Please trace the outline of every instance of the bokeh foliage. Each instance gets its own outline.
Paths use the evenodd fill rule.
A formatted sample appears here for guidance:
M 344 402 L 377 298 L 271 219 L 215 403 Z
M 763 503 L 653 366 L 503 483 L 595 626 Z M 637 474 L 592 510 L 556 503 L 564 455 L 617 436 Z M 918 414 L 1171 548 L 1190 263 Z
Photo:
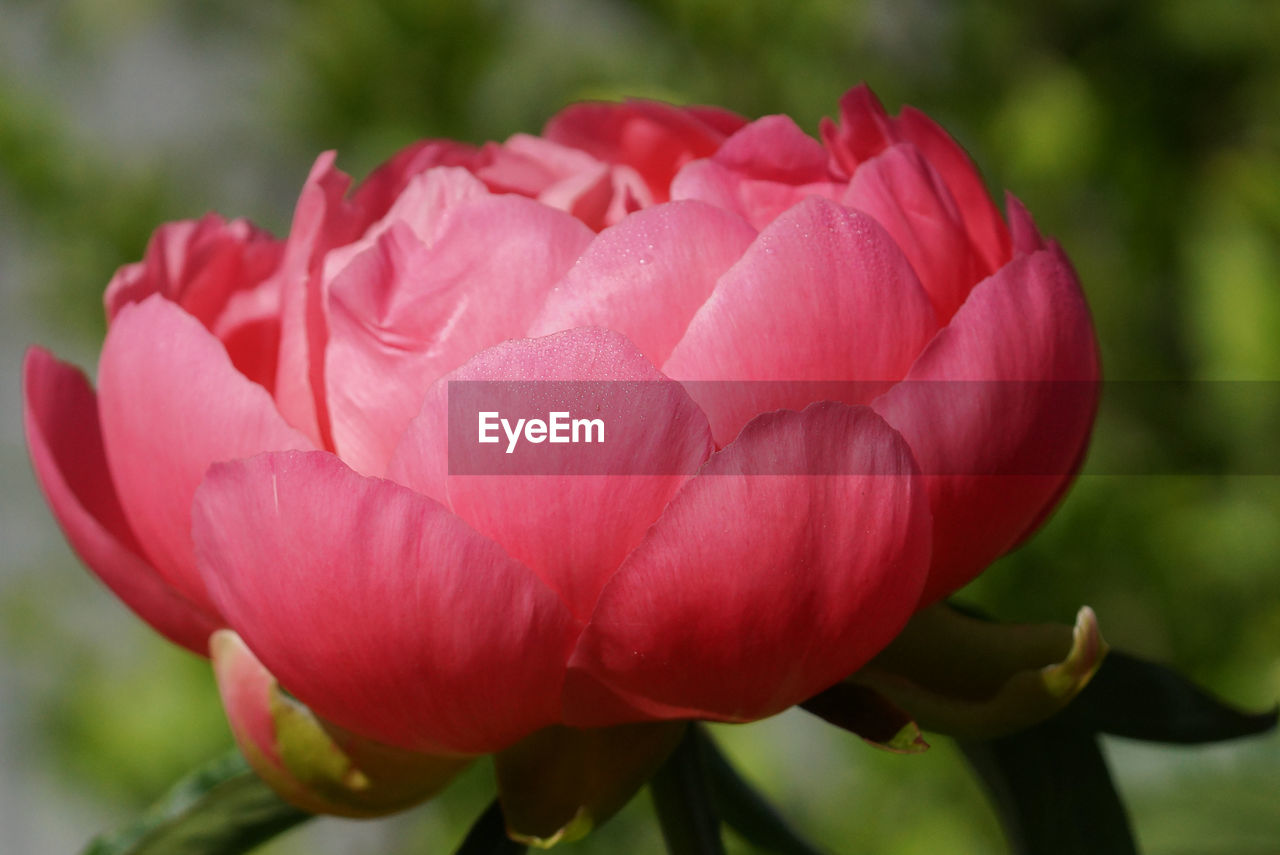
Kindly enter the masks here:
M 985 0 L 790 0 L 569 0 L 448 2 L 311 0 L 264 4 L 2 0 L 0 26 L 18 21 L 41 42 L 19 61 L 0 62 L 0 205 L 8 244 L 20 247 L 24 310 L 93 346 L 102 334 L 100 291 L 116 265 L 138 258 L 154 225 L 217 207 L 282 231 L 312 156 L 330 147 L 357 176 L 412 139 L 434 134 L 478 141 L 532 130 L 570 99 L 634 94 L 720 104 L 752 116 L 786 111 L 812 131 L 849 85 L 866 79 L 892 109 L 909 102 L 936 117 L 970 149 L 994 190 L 1014 190 L 1074 259 L 1095 313 L 1107 377 L 1116 380 L 1280 380 L 1280 4 L 1261 0 L 1064 0 L 1018 5 Z M 1159 462 L 1160 476 L 1086 475 L 1041 535 L 990 570 L 965 596 L 1003 617 L 1068 621 L 1081 603 L 1093 604 L 1112 645 L 1168 661 L 1239 703 L 1268 706 L 1280 691 L 1280 478 L 1253 474 L 1277 458 L 1276 401 L 1238 384 L 1197 383 L 1178 387 L 1153 408 L 1120 394 L 1103 409 L 1089 472 L 1136 454 Z M 59 611 L 56 576 L 77 573 L 64 550 L 56 567 L 21 567 L 8 574 L 0 599 L 4 655 L 39 658 L 61 679 L 38 681 L 23 723 L 68 790 L 124 811 L 154 795 L 171 772 L 228 741 L 203 667 L 138 630 L 111 656 Z M 880 755 L 796 713 L 765 724 L 716 731 L 800 825 L 853 851 L 912 853 L 999 851 L 999 834 L 954 751 L 943 743 L 918 759 Z M 1110 743 L 1141 841 L 1149 852 L 1262 852 L 1280 836 L 1280 817 L 1259 794 L 1280 792 L 1280 744 L 1273 737 L 1226 749 L 1165 751 Z M 136 128 L 84 108 L 99 70 L 144 47 L 153 86 L 183 62 L 197 63 L 198 102 Z M 434 850 L 456 840 L 487 798 L 478 772 L 436 806 L 393 827 L 405 852 Z M 654 851 L 643 800 L 579 847 L 579 851 Z M 283 840 L 271 852 L 307 851 L 324 843 Z M 70 597 L 107 599 L 86 584 Z

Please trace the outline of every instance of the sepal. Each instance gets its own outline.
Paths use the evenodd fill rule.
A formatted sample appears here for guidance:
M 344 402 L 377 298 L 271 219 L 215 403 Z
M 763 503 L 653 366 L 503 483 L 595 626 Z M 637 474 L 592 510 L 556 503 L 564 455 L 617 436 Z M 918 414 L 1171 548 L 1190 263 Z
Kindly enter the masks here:
M 990 622 L 966 614 L 947 604 L 937 604 L 918 613 L 896 639 L 867 666 L 849 678 L 849 682 L 875 691 L 903 710 L 925 730 L 967 739 L 992 739 L 1026 729 L 1057 714 L 1083 690 L 1098 669 L 1108 649 L 1091 608 L 1082 607 L 1073 627 L 1053 624 L 1006 624 Z
M 237 743 L 253 770 L 286 801 L 308 812 L 360 818 L 390 814 L 412 806 L 440 792 L 469 761 L 470 757 L 417 754 L 357 736 L 322 720 L 285 692 L 234 631 L 220 629 L 210 637 L 210 651 L 221 698 Z
M 553 726 L 537 732 L 495 756 L 498 791 L 509 837 L 541 849 L 580 839 L 623 807 L 653 774 L 659 769 L 681 739 L 687 725 L 683 722 L 660 722 L 587 729 Z

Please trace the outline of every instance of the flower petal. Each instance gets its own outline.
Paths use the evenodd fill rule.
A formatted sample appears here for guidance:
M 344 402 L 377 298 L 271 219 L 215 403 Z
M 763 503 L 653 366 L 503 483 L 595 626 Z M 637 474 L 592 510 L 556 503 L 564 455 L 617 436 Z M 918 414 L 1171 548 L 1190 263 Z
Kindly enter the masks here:
M 551 294 L 529 333 L 532 337 L 581 326 L 603 326 L 626 335 L 652 363 L 661 365 L 678 342 L 693 315 L 711 293 L 719 276 L 739 259 L 756 235 L 755 231 L 737 216 L 698 201 L 671 202 L 639 211 L 599 234 Z
M 858 169 L 842 200 L 843 204 L 870 214 L 886 229 L 905 254 L 930 297 L 940 324 L 948 321 L 976 283 L 991 273 L 973 247 L 950 192 L 937 173 L 912 145 L 898 144 L 888 148 Z
M 475 529 L 496 541 L 558 592 L 576 617 L 587 620 L 602 586 L 659 515 L 677 489 L 707 458 L 713 449 L 707 420 L 680 385 L 664 377 L 622 336 L 608 329 L 580 328 L 537 339 L 506 342 L 481 353 L 434 386 L 389 467 L 390 477 L 416 490 L 439 498 Z M 523 454 L 505 454 L 501 444 L 484 446 L 475 441 L 478 411 L 491 409 L 505 417 L 546 417 L 555 410 L 602 420 L 605 442 L 593 451 L 585 445 L 524 445 Z
M 933 309 L 906 259 L 883 228 L 870 217 L 821 199 L 809 199 L 787 212 L 762 232 L 740 260 L 722 276 L 711 296 L 693 318 L 686 333 L 662 368 L 665 374 L 681 381 L 718 381 L 687 384 L 692 394 L 709 416 L 718 444 L 724 445 L 756 414 L 781 407 L 800 409 L 812 401 L 827 399 L 863 404 L 881 390 L 880 382 L 900 380 L 937 327 Z
M 835 164 L 847 175 L 854 176 L 862 163 L 895 143 L 906 142 L 914 144 L 944 180 L 962 215 L 966 230 L 989 271 L 997 270 L 1011 257 L 1010 236 L 975 166 L 963 148 L 929 117 L 909 106 L 904 108 L 897 119 L 889 117 L 880 102 L 864 83 L 852 89 L 840 100 L 840 124 L 824 119 L 821 126 L 821 134 Z
M 710 459 L 700 474 L 688 482 L 607 586 L 571 660 L 571 669 L 587 675 L 633 705 L 632 720 L 690 717 L 742 722 L 771 715 L 820 691 L 860 667 L 891 640 L 914 610 L 929 561 L 929 514 L 910 451 L 898 435 L 868 408 L 821 402 L 803 411 L 769 413 L 751 422 L 733 444 Z M 578 727 L 617 723 L 619 710 L 571 678 L 566 693 L 565 721 Z
M 52 510 L 78 556 L 130 608 L 165 637 L 201 655 L 207 655 L 208 636 L 221 624 L 217 617 L 195 605 L 168 585 L 140 555 L 140 549 L 117 498 L 103 448 L 96 397 L 84 374 L 35 347 L 28 352 L 24 365 L 24 421 L 33 467 Z
M 400 436 L 421 405 L 423 395 L 435 380 L 484 348 L 523 334 L 555 285 L 587 246 L 594 234 L 567 214 L 518 196 L 483 196 L 461 203 L 440 227 L 438 241 L 426 247 L 397 225 L 379 240 L 378 246 L 357 259 L 332 283 L 330 309 L 331 333 L 325 360 L 334 441 L 337 452 L 360 472 L 381 475 Z
M 280 684 L 320 717 L 361 735 L 417 752 L 479 754 L 504 748 L 528 733 L 556 721 L 564 664 L 577 627 L 560 601 L 527 570 L 434 501 L 390 482 L 362 477 L 325 452 L 269 454 L 212 467 L 196 497 L 193 528 L 203 579 L 230 623 Z
M 711 158 L 691 163 L 678 174 L 672 184 L 672 199 L 698 199 L 738 214 L 758 229 L 762 229 L 788 209 L 811 195 L 836 200 L 844 191 L 845 183 L 829 170 L 827 153 L 820 144 L 801 130 L 789 117 L 779 115 L 764 117 L 746 126 L 727 141 Z
M 921 604 L 926 605 L 959 588 L 1014 545 L 1030 524 L 1041 517 L 1069 479 L 1088 439 L 1097 404 L 1098 356 L 1091 319 L 1073 270 L 1057 246 L 1016 258 L 995 275 L 977 286 L 946 328 L 929 344 L 905 380 L 872 404 L 907 439 L 925 475 L 935 520 L 933 565 Z
M 582 150 L 604 162 L 630 166 L 638 172 L 648 187 L 656 203 L 667 201 L 671 180 L 685 163 L 714 154 L 737 117 L 726 111 L 709 111 L 703 108 L 682 108 L 655 101 L 633 99 L 620 103 L 590 102 L 571 105 L 547 122 L 543 135 L 548 140 Z
M 158 295 L 122 309 L 107 335 L 101 357 L 99 406 L 106 456 L 123 509 L 143 551 L 165 580 L 210 614 L 216 614 L 195 569 L 190 532 L 191 499 L 208 466 L 216 461 L 245 457 L 265 450 L 309 447 L 309 440 L 284 422 L 265 389 L 236 372 L 222 346 L 198 321 Z

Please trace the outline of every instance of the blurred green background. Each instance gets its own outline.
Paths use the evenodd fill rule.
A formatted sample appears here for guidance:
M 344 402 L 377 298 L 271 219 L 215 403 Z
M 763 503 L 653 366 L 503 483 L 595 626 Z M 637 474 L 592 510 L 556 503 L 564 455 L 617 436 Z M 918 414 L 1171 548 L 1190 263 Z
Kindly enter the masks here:
M 36 491 L 23 450 L 18 376 L 22 350 L 36 340 L 92 370 L 103 329 L 100 293 L 116 266 L 138 258 L 154 225 L 216 209 L 285 232 L 297 191 L 316 152 L 337 147 L 341 166 L 359 176 L 402 144 L 426 135 L 481 141 L 533 130 L 568 100 L 633 94 L 723 105 L 752 116 L 786 111 L 812 132 L 848 86 L 866 79 L 893 111 L 908 102 L 933 115 L 972 152 L 994 191 L 1013 189 L 1074 258 L 1094 310 L 1109 380 L 1280 380 L 1280 5 L 1270 0 L 1057 0 L 1033 5 L 935 0 L 757 3 L 740 0 L 555 0 L 445 3 L 426 0 L 164 3 L 153 0 L 0 0 L 0 413 L 0 821 L 6 853 L 73 852 L 96 831 L 129 818 L 181 771 L 230 744 L 205 663 L 162 643 L 77 566 Z M 1092 604 L 1112 645 L 1172 663 L 1226 698 L 1260 708 L 1280 697 L 1280 476 L 1249 475 L 1275 459 L 1280 421 L 1258 396 L 1209 383 L 1184 386 L 1154 408 L 1109 401 L 1097 429 L 1088 473 L 1134 458 L 1159 461 L 1147 476 L 1086 475 L 1039 537 L 995 566 L 964 596 L 1005 618 L 1070 622 L 1079 604 Z M 1001 835 L 978 790 L 944 739 L 922 757 L 891 757 L 795 712 L 764 723 L 716 730 L 743 766 L 805 828 L 836 851 L 926 855 L 1002 852 Z M 1272 736 L 1227 746 L 1189 749 L 1106 743 L 1146 853 L 1280 853 L 1280 738 Z M 437 802 L 388 823 L 318 822 L 266 848 L 269 853 L 448 852 L 489 797 L 489 770 L 482 764 Z M 658 852 L 645 798 L 571 852 Z

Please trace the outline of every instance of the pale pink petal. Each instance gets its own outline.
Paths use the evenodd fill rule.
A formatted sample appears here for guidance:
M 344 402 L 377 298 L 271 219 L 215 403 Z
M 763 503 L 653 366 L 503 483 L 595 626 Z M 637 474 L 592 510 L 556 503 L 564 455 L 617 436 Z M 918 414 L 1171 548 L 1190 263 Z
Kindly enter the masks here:
M 367 474 L 381 474 L 400 435 L 417 412 L 427 389 L 438 377 L 462 364 L 470 355 L 501 341 L 523 335 L 555 284 L 589 244 L 593 233 L 573 217 L 525 198 L 507 195 L 481 197 L 457 206 L 443 224 L 436 244 L 428 247 L 395 228 L 332 282 L 330 306 L 332 333 L 326 356 L 328 391 L 336 450 L 356 469 Z
M 101 354 L 99 408 L 107 460 L 124 511 L 145 555 L 165 580 L 198 606 L 214 613 L 195 568 L 190 535 L 190 501 L 210 463 L 249 456 L 266 450 L 310 447 L 309 440 L 284 422 L 265 389 L 237 373 L 221 344 L 198 321 L 158 295 L 123 309 L 109 331 Z
M 660 519 L 606 587 L 569 664 L 578 673 L 566 683 L 565 720 L 581 727 L 620 723 L 622 698 L 634 711 L 624 719 L 687 718 L 746 721 L 777 713 L 838 681 L 865 663 L 896 635 L 914 610 L 929 562 L 929 514 L 910 451 L 900 437 L 868 408 L 821 402 L 801 412 L 769 413 L 752 422 L 732 445 L 712 457 L 699 475 L 685 484 Z
M 738 217 L 702 202 L 687 201 L 667 203 L 640 211 L 600 233 L 550 295 L 529 335 L 538 336 L 578 326 L 602 326 L 621 332 L 629 338 L 652 363 L 661 364 L 671 353 L 697 309 L 706 301 L 721 274 L 740 258 L 757 233 Z
M 768 116 L 751 123 L 735 134 L 709 159 L 691 163 L 676 176 L 671 189 L 672 199 L 697 199 L 737 213 L 758 229 L 763 228 L 792 206 L 811 196 L 839 199 L 846 184 L 828 169 L 828 154 L 819 143 L 807 135 L 787 116 Z
M 1074 272 L 1058 247 L 1018 256 L 996 275 L 978 285 L 947 327 L 937 334 L 904 381 L 874 403 L 875 409 L 907 439 L 925 475 L 934 517 L 934 557 L 922 604 L 930 603 L 962 586 L 1013 545 L 1046 510 L 1074 471 L 1089 435 L 1096 407 L 1099 364 L 1092 323 Z
M 527 570 L 435 502 L 391 482 L 361 477 L 327 452 L 269 454 L 212 468 L 196 498 L 193 528 L 203 579 L 230 623 L 280 684 L 319 716 L 355 733 L 415 751 L 479 754 L 497 750 L 556 720 L 566 658 L 578 628 L 556 596 Z
M 975 284 L 990 273 L 970 242 L 960 214 L 945 183 L 911 144 L 899 144 L 890 147 L 860 166 L 842 199 L 843 204 L 871 215 L 886 229 L 907 257 L 932 302 L 940 324 L 947 322 Z
M 682 381 L 715 381 L 688 383 L 691 393 L 707 413 L 718 443 L 724 445 L 756 414 L 781 407 L 800 409 L 812 401 L 828 399 L 863 404 L 883 389 L 879 384 L 900 379 L 937 328 L 934 312 L 909 263 L 882 227 L 868 216 L 820 199 L 810 199 L 793 208 L 764 230 L 739 261 L 724 274 L 663 367 L 664 374 Z
M 580 328 L 541 338 L 506 342 L 481 353 L 434 386 L 391 463 L 389 476 L 424 494 L 439 497 L 475 529 L 496 541 L 558 592 L 574 614 L 585 621 L 601 588 L 678 489 L 714 449 L 706 419 L 679 384 L 664 378 L 624 337 L 608 329 Z M 514 422 L 518 418 L 548 419 L 550 412 L 567 412 L 567 418 L 593 418 L 603 422 L 603 445 L 525 443 L 508 455 L 508 440 L 485 446 L 478 443 L 478 414 L 486 409 Z
M 208 636 L 221 624 L 215 613 L 204 611 L 170 587 L 140 555 L 140 548 L 121 507 L 104 454 L 95 395 L 83 373 L 35 347 L 28 352 L 24 365 L 24 421 L 33 468 L 54 514 L 79 557 L 130 608 L 165 637 L 201 655 L 207 655 Z

